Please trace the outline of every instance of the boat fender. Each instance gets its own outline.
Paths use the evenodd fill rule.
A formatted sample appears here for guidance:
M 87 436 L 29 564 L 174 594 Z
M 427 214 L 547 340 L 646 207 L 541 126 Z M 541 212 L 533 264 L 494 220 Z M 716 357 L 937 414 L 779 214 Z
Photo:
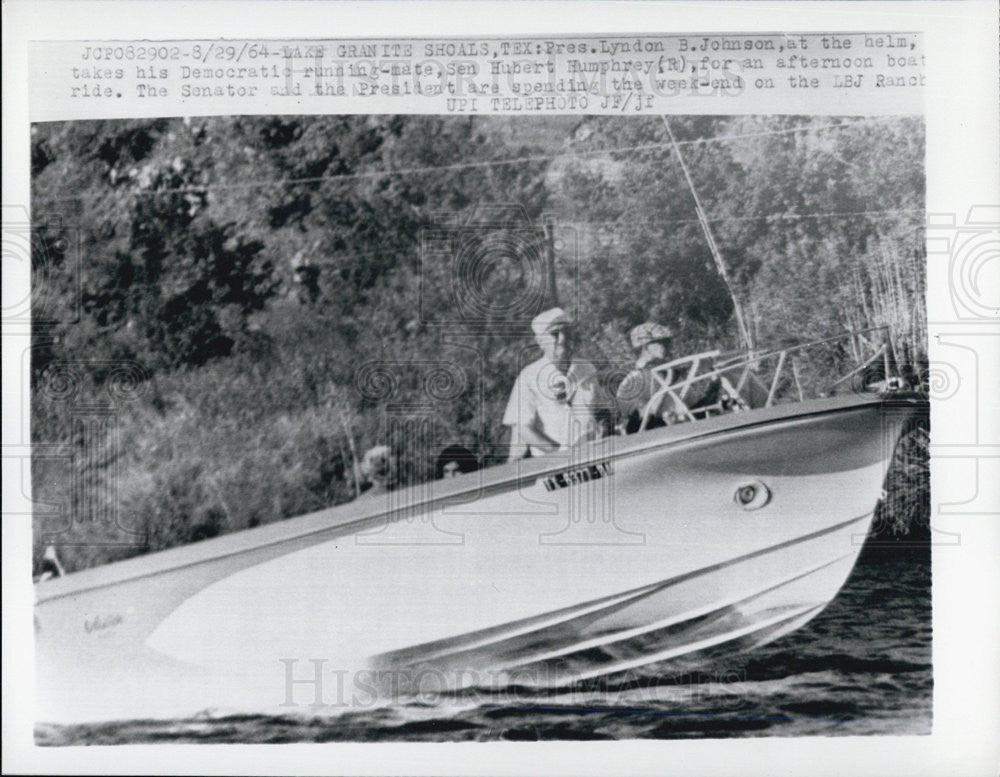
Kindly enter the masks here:
M 734 496 L 734 502 L 745 510 L 749 511 L 759 509 L 765 506 L 770 501 L 771 493 L 767 486 L 759 480 L 741 485 L 736 489 Z

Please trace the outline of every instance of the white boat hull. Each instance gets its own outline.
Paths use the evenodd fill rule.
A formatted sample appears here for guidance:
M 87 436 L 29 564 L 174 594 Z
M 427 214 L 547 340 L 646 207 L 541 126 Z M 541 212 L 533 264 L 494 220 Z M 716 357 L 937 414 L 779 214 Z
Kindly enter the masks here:
M 821 611 L 843 585 L 862 547 L 897 435 L 913 406 L 887 412 L 878 401 L 853 398 L 743 413 L 597 443 L 565 460 L 535 460 L 367 499 L 315 515 L 85 572 L 38 586 L 37 618 L 40 720 L 192 713 L 205 706 L 291 707 L 296 705 L 373 703 L 429 688 L 556 686 L 719 650 L 739 650 L 766 643 L 802 625 Z M 733 498 L 738 489 L 753 484 L 759 497 L 748 507 Z

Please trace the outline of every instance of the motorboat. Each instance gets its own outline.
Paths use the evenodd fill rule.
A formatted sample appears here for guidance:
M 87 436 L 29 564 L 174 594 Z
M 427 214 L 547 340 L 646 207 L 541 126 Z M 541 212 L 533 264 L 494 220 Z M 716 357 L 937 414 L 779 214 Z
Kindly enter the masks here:
M 596 440 L 563 452 L 374 495 L 307 515 L 38 582 L 35 609 L 38 721 L 186 715 L 207 707 L 302 709 L 370 704 L 422 689 L 557 687 L 675 662 L 758 647 L 802 626 L 822 611 L 845 583 L 866 538 L 895 445 L 904 427 L 927 409 L 923 398 L 894 389 L 886 364 L 877 381 L 837 381 L 837 387 L 880 388 L 807 398 L 798 347 L 730 359 L 710 351 L 659 368 L 661 391 L 684 422 Z M 847 376 L 867 376 L 885 350 L 860 362 Z M 693 402 L 699 384 L 714 386 L 713 402 Z

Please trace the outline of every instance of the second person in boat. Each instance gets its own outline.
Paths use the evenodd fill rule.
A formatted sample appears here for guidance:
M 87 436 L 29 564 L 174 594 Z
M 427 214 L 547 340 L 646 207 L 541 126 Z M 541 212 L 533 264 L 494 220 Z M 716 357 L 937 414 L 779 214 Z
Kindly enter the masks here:
M 637 358 L 635 367 L 620 384 L 616 394 L 616 399 L 619 417 L 623 419 L 626 433 L 633 433 L 642 428 L 650 429 L 672 423 L 680 418 L 671 396 L 663 394 L 655 407 L 647 407 L 662 386 L 653 373 L 654 368 L 667 363 L 672 333 L 668 327 L 652 322 L 644 322 L 629 331 L 629 340 Z M 644 414 L 649 415 L 643 428 Z

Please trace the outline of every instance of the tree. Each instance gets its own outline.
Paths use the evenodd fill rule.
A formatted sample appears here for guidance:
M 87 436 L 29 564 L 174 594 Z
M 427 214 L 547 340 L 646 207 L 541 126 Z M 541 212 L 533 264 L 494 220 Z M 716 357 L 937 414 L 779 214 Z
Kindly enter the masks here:
M 79 239 L 82 321 L 72 321 L 76 289 L 52 277 L 40 278 L 60 300 L 49 308 L 57 312 L 55 331 L 60 342 L 37 361 L 36 372 L 51 358 L 88 359 L 101 362 L 134 358 L 150 369 L 198 364 L 230 352 L 235 341 L 247 331 L 248 314 L 262 309 L 274 290 L 273 268 L 261 255 L 263 242 L 238 235 L 234 225 L 216 222 L 208 210 L 201 169 L 186 155 L 179 154 L 166 122 L 101 123 L 98 140 L 90 123 L 39 127 L 34 138 L 40 168 L 35 179 L 35 210 L 41 242 L 39 250 L 63 263 L 68 259 L 50 244 L 47 221 L 66 212 Z

